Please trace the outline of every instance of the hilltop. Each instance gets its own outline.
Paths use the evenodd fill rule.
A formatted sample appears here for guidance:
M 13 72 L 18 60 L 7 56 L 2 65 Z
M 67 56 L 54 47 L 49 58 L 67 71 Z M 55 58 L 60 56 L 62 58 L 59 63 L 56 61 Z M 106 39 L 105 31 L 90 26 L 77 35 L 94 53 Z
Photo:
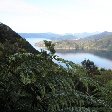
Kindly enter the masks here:
M 2 23 L 0 23 L 0 57 L 2 56 L 4 57 L 15 53 L 22 52 L 39 53 L 38 52 L 38 51 L 31 46 L 29 42 L 28 42 L 17 33 L 14 31 L 8 26 Z

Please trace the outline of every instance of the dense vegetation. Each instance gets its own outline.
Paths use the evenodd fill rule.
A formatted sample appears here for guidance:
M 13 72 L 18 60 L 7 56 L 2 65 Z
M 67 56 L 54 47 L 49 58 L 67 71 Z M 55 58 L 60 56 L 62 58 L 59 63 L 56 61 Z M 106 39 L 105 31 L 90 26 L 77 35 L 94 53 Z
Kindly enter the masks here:
M 103 50 L 112 51 L 112 33 L 110 32 L 104 32 L 102 33 L 88 37 L 82 39 L 70 40 L 72 39 L 67 40 L 53 41 L 53 42 L 55 45 L 55 49 L 84 49 L 88 50 L 86 49 L 99 50 Z M 39 42 L 34 45 L 41 47 L 45 47 L 44 44 L 44 42 Z
M 55 55 L 55 51 L 54 46 L 50 41 L 45 41 L 45 44 L 49 52 L 42 50 L 40 51 L 42 52 L 32 52 L 33 49 L 30 51 L 25 52 L 21 51 L 13 53 L 11 52 L 4 54 L 5 57 L 2 57 L 2 59 L 6 59 L 0 63 L 0 112 L 111 112 L 112 110 L 112 71 L 110 70 L 101 69 L 99 70 L 94 64 L 94 63 L 89 60 L 85 60 L 82 62 L 82 66 L 77 65 L 74 63 L 70 61 L 65 60 Z M 65 66 L 67 67 L 60 66 L 63 64 L 67 65 Z M 61 63 L 61 65 L 59 64 L 54 63 L 54 62 Z M 9 35 L 8 33 L 7 37 L 7 39 Z

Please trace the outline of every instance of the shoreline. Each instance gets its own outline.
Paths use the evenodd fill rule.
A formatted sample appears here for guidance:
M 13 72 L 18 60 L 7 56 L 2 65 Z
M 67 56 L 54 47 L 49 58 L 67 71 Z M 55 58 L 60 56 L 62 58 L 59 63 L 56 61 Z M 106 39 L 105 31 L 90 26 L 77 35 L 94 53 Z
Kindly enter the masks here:
M 112 50 L 102 49 L 83 49 L 85 48 L 81 49 L 71 48 L 56 48 L 54 47 L 55 50 L 74 50 L 78 51 L 76 50 L 89 51 L 89 50 L 96 51 L 103 51 L 112 52 Z M 37 47 L 41 48 L 42 49 L 46 49 L 46 47 L 43 47 L 35 45 Z

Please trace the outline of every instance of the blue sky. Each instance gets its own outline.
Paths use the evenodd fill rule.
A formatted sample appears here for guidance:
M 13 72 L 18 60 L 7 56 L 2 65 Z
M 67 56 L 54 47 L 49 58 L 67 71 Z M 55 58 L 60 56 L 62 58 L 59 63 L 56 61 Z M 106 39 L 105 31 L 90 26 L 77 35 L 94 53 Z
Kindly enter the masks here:
M 71 33 L 86 32 L 105 31 L 112 31 L 112 0 L 0 0 L 0 22 L 1 22 L 8 25 L 14 30 L 17 32 L 44 32 L 63 33 Z

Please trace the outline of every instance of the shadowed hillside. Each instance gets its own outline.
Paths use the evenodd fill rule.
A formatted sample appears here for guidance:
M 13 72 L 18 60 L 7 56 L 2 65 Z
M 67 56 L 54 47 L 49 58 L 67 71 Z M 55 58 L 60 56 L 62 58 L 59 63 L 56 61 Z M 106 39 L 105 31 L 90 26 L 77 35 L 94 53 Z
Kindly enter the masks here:
M 0 23 L 0 56 L 4 56 L 2 57 L 7 56 L 15 53 L 22 52 L 27 52 L 34 53 L 38 53 L 38 51 L 33 48 L 30 44 L 29 42 L 28 42 L 19 35 L 8 26 L 2 23 Z

